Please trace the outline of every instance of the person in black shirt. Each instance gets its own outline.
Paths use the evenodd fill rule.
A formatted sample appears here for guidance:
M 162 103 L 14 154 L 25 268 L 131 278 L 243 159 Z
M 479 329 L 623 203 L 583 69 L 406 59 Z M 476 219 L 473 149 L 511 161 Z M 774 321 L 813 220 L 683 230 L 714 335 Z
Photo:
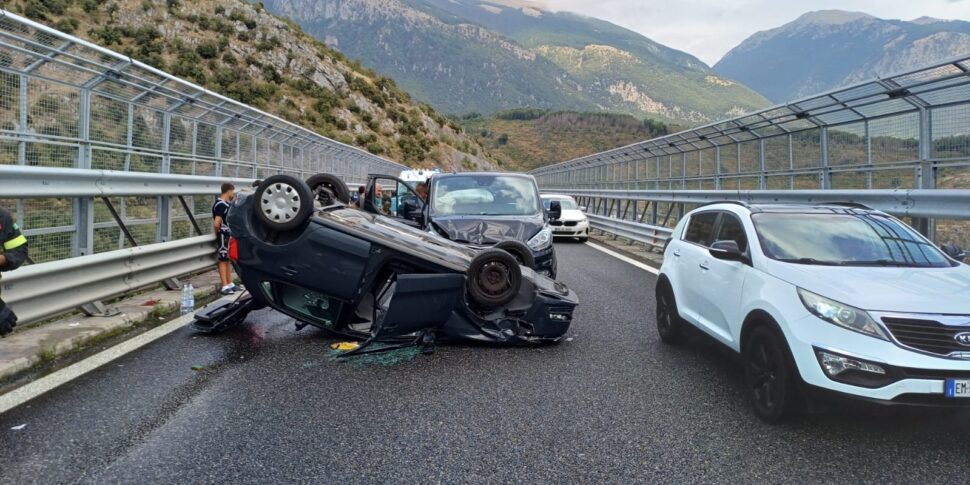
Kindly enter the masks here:
M 11 271 L 21 266 L 28 259 L 28 247 L 27 240 L 18 227 L 9 211 L 0 207 L 0 272 Z M 4 336 L 12 331 L 17 322 L 17 317 L 0 297 L 0 337 Z
M 225 182 L 221 187 L 221 195 L 216 200 L 212 208 L 214 230 L 217 240 L 217 264 L 221 281 L 221 288 L 220 293 L 226 295 L 242 290 L 232 282 L 231 268 L 229 261 L 229 248 L 230 228 L 227 222 L 227 218 L 230 207 L 230 202 L 234 196 L 235 185 Z

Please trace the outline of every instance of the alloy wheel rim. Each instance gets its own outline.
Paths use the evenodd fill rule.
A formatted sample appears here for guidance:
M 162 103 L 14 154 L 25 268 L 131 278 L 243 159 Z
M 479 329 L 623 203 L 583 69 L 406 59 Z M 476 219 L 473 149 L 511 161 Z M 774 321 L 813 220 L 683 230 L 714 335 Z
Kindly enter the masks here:
M 283 223 L 288 222 L 294 218 L 299 211 L 301 204 L 301 197 L 295 188 L 288 184 L 284 183 L 275 183 L 266 188 L 263 193 L 261 198 L 260 205 L 261 209 L 270 221 L 277 223 Z

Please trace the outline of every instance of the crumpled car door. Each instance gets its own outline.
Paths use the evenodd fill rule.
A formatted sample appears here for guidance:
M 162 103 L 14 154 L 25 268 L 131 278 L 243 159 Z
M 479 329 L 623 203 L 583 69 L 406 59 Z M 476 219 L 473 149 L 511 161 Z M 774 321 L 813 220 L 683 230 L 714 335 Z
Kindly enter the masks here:
M 430 336 L 427 331 L 439 328 L 448 321 L 464 289 L 465 276 L 461 274 L 401 274 L 385 283 L 378 293 L 375 305 L 371 336 L 356 349 L 341 355 L 345 357 L 369 353 L 383 352 L 419 344 L 423 338 Z M 414 335 L 414 339 L 405 343 L 392 345 L 371 349 L 366 348 L 373 343 L 402 337 Z
M 461 274 L 403 274 L 397 276 L 396 280 L 388 284 L 378 296 L 375 311 L 375 320 L 372 330 L 372 338 L 379 340 L 409 335 L 422 330 L 436 328 L 446 323 L 455 307 L 464 287 L 465 276 Z

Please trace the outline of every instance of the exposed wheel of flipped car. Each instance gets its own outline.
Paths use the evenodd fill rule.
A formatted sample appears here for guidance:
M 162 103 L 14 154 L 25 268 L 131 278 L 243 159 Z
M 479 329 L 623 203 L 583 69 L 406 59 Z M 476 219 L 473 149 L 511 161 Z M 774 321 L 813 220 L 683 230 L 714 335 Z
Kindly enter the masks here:
M 313 207 L 313 195 L 306 183 L 296 177 L 281 174 L 269 177 L 262 182 L 254 193 L 257 203 L 254 207 L 256 211 L 257 219 L 266 227 L 271 230 L 283 232 L 293 230 L 300 226 L 308 219 Z
M 494 246 L 495 248 L 503 250 L 513 255 L 520 265 L 535 269 L 535 260 L 532 252 L 528 246 L 521 242 L 513 240 L 507 240 L 499 243 Z
M 466 286 L 470 299 L 475 303 L 488 308 L 500 306 L 509 302 L 516 296 L 521 286 L 522 274 L 518 261 L 508 252 L 502 249 L 490 248 L 482 251 L 473 259 L 467 271 L 467 279 Z
M 327 173 L 319 173 L 308 178 L 306 182 L 314 194 L 328 198 L 330 202 L 335 201 L 339 201 L 347 205 L 350 201 L 350 194 L 349 189 L 345 182 L 335 175 Z M 327 200 L 320 200 L 324 203 L 328 202 Z

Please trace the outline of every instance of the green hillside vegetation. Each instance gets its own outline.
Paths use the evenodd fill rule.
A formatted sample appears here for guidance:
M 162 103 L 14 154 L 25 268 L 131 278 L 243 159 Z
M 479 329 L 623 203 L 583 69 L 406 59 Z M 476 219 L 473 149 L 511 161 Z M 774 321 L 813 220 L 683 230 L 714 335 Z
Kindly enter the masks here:
M 259 6 L 236 0 L 162 1 L 140 0 L 3 0 L 1 7 L 106 47 L 337 140 L 413 166 L 465 169 L 490 168 L 495 164 L 479 144 L 427 104 L 416 102 L 390 78 L 383 77 L 306 35 L 295 24 L 272 16 Z M 77 90 L 53 83 L 31 84 L 28 112 L 29 129 L 44 135 L 71 138 L 79 137 Z M 103 143 L 126 144 L 127 104 L 97 94 L 92 97 L 90 139 Z M 113 206 L 123 213 L 138 244 L 154 243 L 158 227 L 152 221 L 158 214 L 156 197 L 111 198 Z M 72 209 L 71 198 L 25 199 L 23 227 L 34 229 L 70 226 Z M 129 156 L 117 151 L 94 150 L 92 168 L 159 172 L 162 158 L 153 154 Z M 78 159 L 76 146 L 26 143 L 26 162 L 31 165 L 72 168 Z M 31 236 L 32 256 L 37 263 L 69 257 L 73 232 L 59 232 Z M 20 77 L 0 72 L 0 129 L 16 130 Z M 132 134 L 135 146 L 158 150 L 161 146 L 161 117 L 135 109 Z M 100 252 L 131 246 L 116 226 L 95 228 L 94 250 Z M 191 123 L 172 117 L 170 150 L 191 154 L 192 138 Z M 173 157 L 172 173 L 214 174 L 214 162 Z M 17 164 L 17 142 L 0 142 L 0 164 Z M 198 196 L 189 202 L 196 214 L 207 214 L 213 200 Z M 95 223 L 114 222 L 105 204 L 95 203 Z M 173 237 L 189 236 L 192 230 L 188 220 L 173 222 Z M 198 156 L 214 156 L 213 147 L 198 146 Z M 17 201 L 0 199 L 0 205 L 14 209 Z M 12 59 L 0 52 L 0 65 L 9 65 Z M 183 210 L 177 202 L 172 209 L 177 217 Z M 199 130 L 214 129 L 209 125 L 198 125 Z
M 528 170 L 667 134 L 673 129 L 664 123 L 652 120 L 639 120 L 629 115 L 603 113 L 553 112 L 536 108 L 521 108 L 501 111 L 489 117 L 474 113 L 462 117 L 460 122 L 468 135 L 473 136 L 497 159 L 503 169 Z
M 258 4 L 252 5 L 238 0 L 164 1 L 142 0 L 4 0 L 0 5 L 9 10 L 112 49 L 227 96 L 337 140 L 409 165 L 454 167 L 462 159 L 474 160 L 477 167 L 491 165 L 481 148 L 460 133 L 460 129 L 428 105 L 416 102 L 392 80 L 381 76 L 303 33 L 296 24 L 270 15 Z M 31 111 L 50 115 L 58 109 L 57 93 L 35 101 Z M 76 129 L 52 116 L 46 132 L 53 135 L 76 136 Z M 123 104 L 101 106 L 107 118 L 124 118 Z M 140 117 L 135 122 L 135 137 L 153 135 Z M 38 158 L 58 158 L 58 153 L 43 153 Z M 0 110 L 14 101 L 0 98 Z M 180 139 L 177 124 L 173 126 L 175 143 Z M 93 136 L 111 137 L 110 133 L 93 132 Z M 15 82 L 5 78 L 0 83 Z M 2 90 L 8 97 L 12 91 Z

